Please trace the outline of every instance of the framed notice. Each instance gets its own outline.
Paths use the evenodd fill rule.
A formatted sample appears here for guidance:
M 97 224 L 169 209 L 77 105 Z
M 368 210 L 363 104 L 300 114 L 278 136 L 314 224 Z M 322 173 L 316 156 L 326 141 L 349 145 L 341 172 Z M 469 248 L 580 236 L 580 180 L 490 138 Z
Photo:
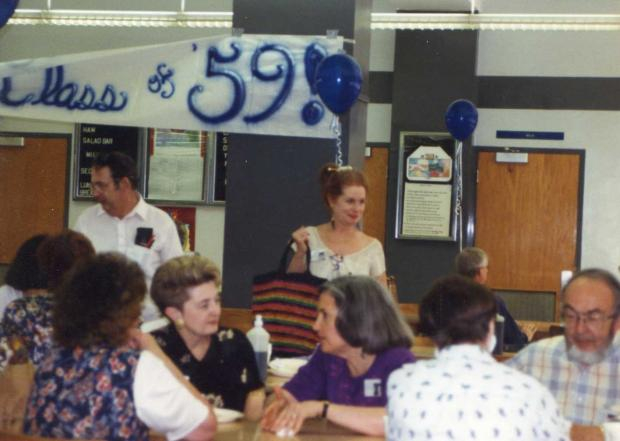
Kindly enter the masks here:
M 90 188 L 91 168 L 95 157 L 101 153 L 111 151 L 118 151 L 126 154 L 134 159 L 138 168 L 138 176 L 143 176 L 142 170 L 144 162 L 142 159 L 143 155 L 143 129 L 134 127 L 87 124 L 77 124 L 75 131 L 75 172 L 73 200 L 92 200 Z M 142 191 L 145 183 L 141 179 L 137 189 Z
M 209 133 L 202 131 L 179 130 L 173 129 L 148 129 L 148 158 L 146 192 L 145 196 L 148 201 L 202 204 L 206 202 L 205 182 L 206 176 L 207 153 L 209 146 Z
M 456 142 L 448 133 L 426 132 L 401 132 L 399 144 L 396 231 L 396 238 L 406 239 L 439 240 L 456 241 L 456 227 L 455 204 L 456 200 L 455 163 Z
M 228 134 L 214 132 L 168 129 L 148 129 L 147 159 L 146 199 L 155 203 L 172 203 L 179 205 L 223 204 L 225 200 L 226 170 L 228 150 Z

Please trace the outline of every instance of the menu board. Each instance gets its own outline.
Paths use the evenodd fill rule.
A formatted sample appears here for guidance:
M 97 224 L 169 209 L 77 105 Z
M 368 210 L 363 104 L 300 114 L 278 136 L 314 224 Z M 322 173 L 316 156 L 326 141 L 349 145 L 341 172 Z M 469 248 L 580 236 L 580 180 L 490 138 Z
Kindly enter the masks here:
M 137 163 L 139 175 L 142 163 L 141 158 L 142 129 L 134 127 L 114 126 L 90 124 L 79 124 L 76 130 L 76 155 L 75 162 L 76 166 L 75 177 L 74 199 L 92 199 L 90 191 L 91 169 L 94 158 L 102 152 L 117 151 L 124 153 L 133 158 Z

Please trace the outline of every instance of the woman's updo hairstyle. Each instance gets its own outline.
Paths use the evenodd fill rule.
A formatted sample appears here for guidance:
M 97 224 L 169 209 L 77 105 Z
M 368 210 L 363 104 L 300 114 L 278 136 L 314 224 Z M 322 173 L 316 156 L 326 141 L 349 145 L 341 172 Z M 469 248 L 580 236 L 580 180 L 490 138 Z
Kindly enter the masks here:
M 495 318 L 497 309 L 496 302 L 493 294 L 488 288 L 460 275 L 454 275 L 439 279 L 434 283 L 429 292 L 423 299 L 420 306 L 420 322 L 419 331 L 432 338 L 439 348 L 462 343 L 479 343 L 484 341 L 488 334 L 490 321 Z
M 340 196 L 343 192 L 344 187 L 349 186 L 362 186 L 368 193 L 368 187 L 366 179 L 362 172 L 350 166 L 339 166 L 333 163 L 328 163 L 321 168 L 320 175 L 321 194 L 324 202 L 329 209 L 330 207 L 330 199 L 335 199 Z

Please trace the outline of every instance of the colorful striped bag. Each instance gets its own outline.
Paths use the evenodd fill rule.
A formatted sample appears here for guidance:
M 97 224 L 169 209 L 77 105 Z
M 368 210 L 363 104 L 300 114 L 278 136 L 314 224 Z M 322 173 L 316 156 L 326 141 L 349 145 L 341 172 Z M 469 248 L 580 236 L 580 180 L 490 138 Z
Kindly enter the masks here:
M 252 311 L 254 315 L 262 314 L 265 329 L 270 333 L 273 357 L 292 357 L 309 355 L 314 349 L 317 343 L 317 337 L 312 327 L 317 315 L 318 292 L 319 288 L 326 280 L 312 275 L 308 269 L 303 273 L 286 273 L 287 257 L 291 251 L 292 240 L 287 246 L 281 258 L 279 268 L 275 271 L 255 276 L 253 280 L 252 293 Z M 310 252 L 308 248 L 306 261 L 310 263 Z

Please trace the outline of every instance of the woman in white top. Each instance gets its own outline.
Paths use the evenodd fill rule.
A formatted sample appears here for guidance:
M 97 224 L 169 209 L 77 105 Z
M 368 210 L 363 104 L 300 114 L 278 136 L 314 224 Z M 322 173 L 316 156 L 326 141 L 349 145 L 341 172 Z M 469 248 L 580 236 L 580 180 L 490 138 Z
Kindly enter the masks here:
M 450 276 L 437 281 L 420 304 L 420 331 L 430 336 L 439 348 L 436 358 L 406 365 L 390 375 L 387 388 L 388 402 L 387 441 L 422 440 L 494 440 L 569 441 L 570 424 L 560 413 L 554 398 L 544 386 L 534 379 L 512 368 L 496 362 L 490 353 L 495 345 L 494 325 L 497 307 L 494 295 L 489 289 L 462 276 Z
M 295 253 L 288 267 L 288 272 L 303 272 L 307 270 L 306 253 L 309 246 L 311 251 L 310 270 L 313 275 L 331 280 L 339 276 L 352 275 L 364 275 L 373 277 L 386 287 L 385 259 L 381 243 L 377 239 L 363 233 L 359 227 L 364 213 L 368 186 L 363 174 L 349 166 L 338 166 L 334 164 L 327 164 L 321 169 L 320 176 L 321 192 L 323 199 L 331 214 L 331 218 L 329 222 L 317 226 L 301 227 L 292 233 Z

